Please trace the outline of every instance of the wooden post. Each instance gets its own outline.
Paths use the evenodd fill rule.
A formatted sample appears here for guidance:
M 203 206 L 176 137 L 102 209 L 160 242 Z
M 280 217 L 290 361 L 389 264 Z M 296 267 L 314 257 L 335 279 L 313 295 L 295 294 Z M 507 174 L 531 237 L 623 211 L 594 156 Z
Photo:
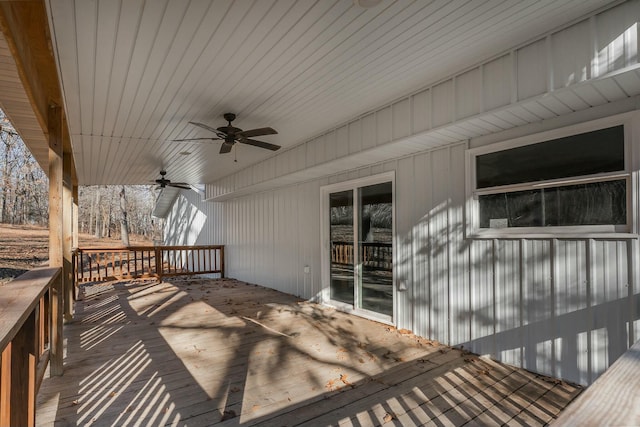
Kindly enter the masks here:
M 10 342 L 0 356 L 0 426 L 6 426 L 10 425 L 11 391 L 11 367 L 12 343 Z
M 220 272 L 221 278 L 223 278 L 225 277 L 225 271 L 224 252 L 224 246 L 221 246 L 220 251 L 220 268 L 221 274 Z
M 157 246 L 154 247 L 155 265 L 156 275 L 157 275 L 159 283 L 162 283 L 163 273 L 164 270 L 162 260 L 162 250 Z
M 73 270 L 72 265 L 73 222 L 73 207 L 74 203 L 73 196 L 73 186 L 71 180 L 71 171 L 73 164 L 71 153 L 63 153 L 63 207 L 62 211 L 63 225 L 63 275 L 64 297 L 64 315 L 65 321 L 71 321 L 73 317 L 74 285 L 74 281 L 72 275 Z
M 72 248 L 78 248 L 79 244 L 78 238 L 79 234 L 79 204 L 78 185 L 73 185 L 72 188 L 73 208 L 72 221 Z
M 63 152 L 62 129 L 62 110 L 60 106 L 50 105 L 48 113 L 49 148 L 49 265 L 53 267 L 63 267 L 64 262 L 63 247 Z M 59 376 L 63 374 L 63 329 L 64 295 L 63 279 L 64 275 L 60 275 L 52 284 L 51 301 L 50 305 L 52 318 L 51 331 L 51 361 L 50 372 L 52 376 Z
M 10 425 L 30 427 L 35 425 L 35 399 L 36 377 L 36 312 L 33 311 L 15 337 L 12 342 L 11 370 Z

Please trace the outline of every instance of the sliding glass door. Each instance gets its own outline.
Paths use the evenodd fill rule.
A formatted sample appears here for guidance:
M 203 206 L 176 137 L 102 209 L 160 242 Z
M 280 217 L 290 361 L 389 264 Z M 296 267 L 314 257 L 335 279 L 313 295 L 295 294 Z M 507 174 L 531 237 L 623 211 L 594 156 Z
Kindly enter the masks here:
M 329 301 L 335 305 L 362 312 L 362 314 L 389 321 L 393 318 L 394 295 L 393 280 L 393 185 L 391 180 L 369 184 L 365 179 L 351 185 L 347 184 L 338 185 L 335 191 L 327 190 L 327 215 L 329 247 Z

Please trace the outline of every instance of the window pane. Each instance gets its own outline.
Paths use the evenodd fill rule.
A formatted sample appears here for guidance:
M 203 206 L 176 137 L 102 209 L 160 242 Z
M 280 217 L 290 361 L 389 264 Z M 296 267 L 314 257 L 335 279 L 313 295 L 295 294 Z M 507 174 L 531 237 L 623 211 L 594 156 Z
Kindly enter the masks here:
M 330 229 L 331 251 L 331 272 L 330 299 L 350 304 L 354 303 L 353 234 L 354 230 L 353 223 L 353 191 L 349 190 L 330 194 L 329 198 L 330 204 Z
M 626 180 L 609 181 L 514 192 L 483 195 L 479 197 L 480 215 L 480 228 L 559 226 L 592 225 L 626 225 L 627 210 L 626 191 Z
M 546 217 L 546 225 L 561 226 L 584 225 L 621 225 L 626 224 L 626 180 L 621 180 L 575 185 L 544 190 Z
M 541 203 L 541 194 L 540 190 L 528 190 L 516 192 L 485 195 L 479 197 L 480 207 L 480 228 L 486 228 L 527 227 L 543 226 Z
M 481 188 L 587 175 L 609 172 L 621 171 L 625 170 L 624 157 L 624 137 L 623 126 L 614 127 L 520 147 L 482 155 L 476 157 L 476 168 L 477 188 Z

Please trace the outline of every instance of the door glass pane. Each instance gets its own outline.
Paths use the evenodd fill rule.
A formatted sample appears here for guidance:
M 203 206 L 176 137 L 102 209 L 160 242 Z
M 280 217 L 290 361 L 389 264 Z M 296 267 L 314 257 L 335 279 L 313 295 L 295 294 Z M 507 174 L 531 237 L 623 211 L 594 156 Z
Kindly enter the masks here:
M 392 213 L 392 182 L 387 182 L 379 184 L 363 187 L 358 190 L 359 204 L 359 228 L 358 232 L 359 248 L 359 257 L 358 261 L 360 269 L 359 292 L 359 304 L 361 308 L 392 316 L 393 312 L 393 302 L 392 269 L 393 265 L 392 240 L 392 226 L 393 222 Z
M 353 191 L 349 190 L 330 194 L 330 229 L 331 251 L 331 274 L 330 299 L 350 304 L 354 304 L 354 277 L 353 240 L 354 236 L 353 215 Z

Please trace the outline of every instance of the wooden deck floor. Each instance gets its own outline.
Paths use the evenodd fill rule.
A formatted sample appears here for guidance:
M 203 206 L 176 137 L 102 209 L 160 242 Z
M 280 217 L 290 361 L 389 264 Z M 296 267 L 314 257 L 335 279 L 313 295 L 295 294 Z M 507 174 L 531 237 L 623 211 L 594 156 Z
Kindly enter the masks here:
M 544 425 L 553 419 L 581 390 L 573 386 L 500 364 L 373 322 L 300 300 L 272 290 L 232 280 L 187 279 L 157 284 L 149 281 L 119 282 L 84 287 L 84 300 L 77 303 L 75 321 L 65 326 L 67 356 L 64 377 L 46 378 L 38 396 L 37 425 L 63 425 L 177 425 L 200 426 L 223 425 L 313 426 L 428 425 Z

